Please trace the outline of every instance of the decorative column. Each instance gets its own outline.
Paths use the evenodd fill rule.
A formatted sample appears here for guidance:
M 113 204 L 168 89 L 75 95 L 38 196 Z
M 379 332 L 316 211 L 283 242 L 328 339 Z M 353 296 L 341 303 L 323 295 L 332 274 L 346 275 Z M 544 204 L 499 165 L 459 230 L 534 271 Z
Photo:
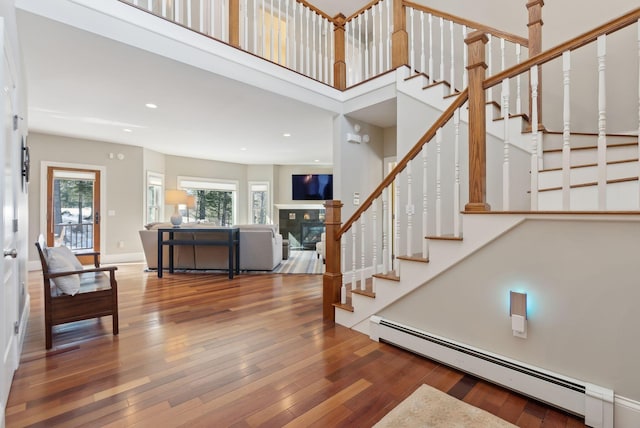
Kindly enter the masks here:
M 340 293 L 342 284 L 342 275 L 340 262 L 341 258 L 341 250 L 340 241 L 337 236 L 341 226 L 341 209 L 343 205 L 339 200 L 325 201 L 325 228 L 326 244 L 325 272 L 323 275 L 323 320 L 328 321 L 335 321 L 335 312 L 334 303 L 340 303 L 341 299 Z
M 345 27 L 346 17 L 342 14 L 338 14 L 333 18 L 334 28 L 334 82 L 333 86 L 337 89 L 342 90 L 346 89 L 347 66 L 346 65 L 345 48 L 346 44 L 345 35 Z
M 473 31 L 465 40 L 468 51 L 468 63 L 469 99 L 468 103 L 469 117 L 469 201 L 465 206 L 465 211 L 489 211 L 490 207 L 486 202 L 486 110 L 485 93 L 483 86 L 487 65 L 485 61 L 485 46 L 488 41 L 487 36 L 481 31 Z
M 529 0 L 526 6 L 528 10 L 528 14 L 529 18 L 528 23 L 528 40 L 529 38 L 528 48 L 529 58 L 542 53 L 542 28 L 543 24 L 542 15 L 542 8 L 544 5 L 544 0 Z M 538 129 L 541 130 L 545 128 L 542 125 L 542 71 L 541 67 L 538 67 L 538 98 L 536 103 L 538 122 Z M 531 100 L 532 98 L 530 93 L 529 100 L 529 117 L 533 118 L 533 108 Z
M 240 11 L 239 4 L 240 0 L 229 0 L 229 44 L 236 47 L 240 47 Z
M 393 27 L 394 31 L 392 35 L 392 68 L 396 68 L 400 66 L 409 64 L 408 55 L 408 34 L 406 30 L 406 10 L 402 1 L 398 0 L 393 2 Z

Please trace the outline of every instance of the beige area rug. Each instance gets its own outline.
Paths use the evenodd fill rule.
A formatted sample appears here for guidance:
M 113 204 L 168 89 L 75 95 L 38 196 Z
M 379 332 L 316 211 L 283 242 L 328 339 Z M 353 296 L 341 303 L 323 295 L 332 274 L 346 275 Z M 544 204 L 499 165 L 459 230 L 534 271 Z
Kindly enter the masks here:
M 289 257 L 287 260 L 283 260 L 280 265 L 275 268 L 272 273 L 292 274 L 296 273 L 303 274 L 320 274 L 324 273 L 324 265 L 321 259 L 318 258 L 316 252 L 311 250 L 291 250 L 289 253 Z
M 373 427 L 380 428 L 395 428 L 402 427 L 411 428 L 415 427 L 426 428 L 498 428 L 515 427 L 515 425 L 507 422 L 488 412 L 470 405 L 434 388 L 427 385 L 422 385 L 407 398 L 397 406 Z

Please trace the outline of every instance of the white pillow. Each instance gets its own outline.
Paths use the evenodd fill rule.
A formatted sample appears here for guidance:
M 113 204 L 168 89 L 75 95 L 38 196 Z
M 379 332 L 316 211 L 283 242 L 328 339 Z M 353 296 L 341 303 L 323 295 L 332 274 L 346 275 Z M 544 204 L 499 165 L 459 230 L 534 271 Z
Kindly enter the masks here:
M 70 271 L 82 270 L 82 264 L 79 269 L 75 266 L 73 260 L 69 258 L 69 254 L 75 258 L 77 265 L 79 262 L 67 247 L 54 247 L 47 250 L 47 264 L 51 273 Z M 78 274 L 63 276 L 53 279 L 51 279 L 60 292 L 72 296 L 78 293 L 80 289 L 80 279 Z
M 64 246 L 50 248 L 50 250 L 54 250 L 57 254 L 58 253 L 64 258 L 71 263 L 74 268 L 73 270 L 83 270 L 83 266 L 80 262 L 77 257 L 68 247 Z

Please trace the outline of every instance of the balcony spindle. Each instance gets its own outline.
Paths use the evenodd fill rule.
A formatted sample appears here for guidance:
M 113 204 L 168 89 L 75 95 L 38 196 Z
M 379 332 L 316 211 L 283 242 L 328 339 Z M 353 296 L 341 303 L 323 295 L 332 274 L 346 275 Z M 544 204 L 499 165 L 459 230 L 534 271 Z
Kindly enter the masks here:
M 362 15 L 360 15 L 357 20 L 358 28 L 357 34 L 358 38 L 357 51 L 358 76 L 357 80 L 358 82 L 363 81 L 364 77 L 363 70 L 364 72 L 363 61 L 362 38 Z
M 420 11 L 420 35 L 421 39 L 420 48 L 420 72 L 425 73 L 426 69 L 426 59 L 425 50 L 426 52 L 425 42 L 424 13 L 423 11 Z
M 181 24 L 182 16 L 182 7 L 181 0 L 174 0 L 173 9 L 173 21 L 177 23 Z
M 423 172 L 423 178 L 422 187 L 423 191 L 422 216 L 422 256 L 425 260 L 429 258 L 429 243 L 426 237 L 428 234 L 428 157 L 427 144 L 424 144 L 421 150 L 422 154 Z
M 571 67 L 570 63 L 571 55 L 570 51 L 565 51 L 562 56 L 563 66 L 563 134 L 562 157 L 562 206 L 563 210 L 570 210 L 570 183 L 571 160 L 570 137 L 570 73 Z
M 274 62 L 274 25 L 273 4 L 273 0 L 270 0 L 269 11 L 269 59 Z
M 493 37 L 491 34 L 487 34 L 488 41 L 486 46 L 487 48 L 487 75 L 490 76 L 493 74 L 493 65 L 492 67 L 493 59 Z M 487 101 L 493 101 L 493 87 L 487 88 Z
M 311 72 L 310 76 L 315 79 L 318 77 L 317 71 L 317 60 L 316 53 L 317 55 L 316 37 L 317 17 L 319 16 L 314 12 L 312 10 L 311 15 Z
M 153 9 L 153 0 L 147 0 L 147 9 L 148 11 L 152 11 Z
M 228 32 L 226 25 L 227 25 L 227 21 L 224 17 L 228 16 L 227 12 L 225 8 L 225 3 L 224 1 L 220 3 L 221 28 L 221 30 L 220 39 L 226 42 L 228 42 L 229 41 Z
M 372 202 L 372 228 L 371 226 L 372 234 L 372 276 L 378 273 L 377 259 L 378 243 L 378 234 L 377 217 L 378 203 L 377 199 Z M 375 290 L 372 291 L 375 292 Z
M 598 69 L 599 82 L 598 85 L 598 133 L 597 152 L 598 186 L 598 210 L 606 210 L 606 166 L 606 149 L 607 145 L 606 128 L 606 35 L 598 36 L 597 43 Z
M 258 22 L 259 17 L 258 8 L 258 1 L 254 0 L 253 3 L 253 45 L 252 43 L 253 50 L 252 52 L 257 55 L 259 53 L 258 42 L 258 36 L 260 31 L 259 20 Z
M 366 227 L 365 214 L 363 213 L 360 218 L 361 234 L 360 232 L 361 243 L 360 254 L 361 262 L 360 267 L 361 265 L 360 278 L 360 289 L 365 291 L 366 285 Z
M 284 53 L 285 57 L 284 60 L 283 65 L 289 67 L 290 63 L 289 48 L 289 30 L 290 26 L 289 25 L 290 21 L 289 6 L 290 0 L 285 0 L 285 24 L 284 47 Z
M 186 12 L 187 14 L 187 26 L 190 28 L 192 28 L 192 4 L 191 0 L 187 0 L 186 6 L 187 10 Z
M 444 48 L 445 44 L 444 43 L 444 18 L 440 17 L 439 21 L 440 23 L 440 58 L 439 77 L 438 81 L 445 81 L 445 73 Z
M 310 53 L 311 49 L 310 42 L 310 8 L 304 8 L 305 12 L 305 19 L 306 23 L 305 28 L 305 43 L 303 44 L 303 48 L 305 52 L 305 63 L 304 70 L 303 74 L 311 75 L 310 70 L 311 70 Z
M 394 0 L 385 0 L 386 5 L 387 27 L 387 35 L 386 39 L 387 53 L 386 59 L 387 61 L 386 66 L 386 70 L 391 69 L 392 59 L 391 60 L 392 52 L 391 41 L 393 32 L 394 32 L 391 16 L 392 16 L 391 9 L 391 2 Z
M 384 64 L 383 33 L 383 20 L 384 10 L 381 2 L 376 5 L 378 11 L 379 21 L 378 44 L 378 58 L 379 64 L 378 69 L 380 73 L 385 72 Z M 387 0 L 388 4 L 389 0 Z
M 509 78 L 505 78 L 502 82 L 502 99 L 503 127 L 503 165 L 502 180 L 503 184 L 502 195 L 502 206 L 503 211 L 508 211 L 510 206 L 510 169 L 509 148 L 510 144 L 509 139 L 509 117 L 510 89 L 510 83 Z M 502 45 L 504 47 L 503 42 Z
M 356 248 L 357 239 L 356 232 L 356 227 L 355 222 L 351 228 L 352 259 L 352 263 L 351 279 L 352 277 L 351 286 L 351 290 L 357 290 L 356 271 L 356 260 L 357 255 Z
M 368 33 L 369 24 L 368 26 L 369 16 L 369 11 L 365 11 L 363 15 L 364 15 L 364 25 L 365 29 L 364 34 L 365 40 L 364 44 L 365 48 L 364 55 L 364 73 L 365 79 L 370 79 L 370 65 L 369 48 Z
M 277 7 L 277 15 L 276 30 L 275 51 L 276 49 L 274 62 L 281 64 L 281 21 L 281 0 L 278 0 Z
M 531 162 L 530 166 L 531 170 L 531 184 L 530 188 L 531 196 L 531 211 L 537 211 L 538 207 L 538 137 L 538 112 L 536 108 L 532 108 L 532 114 L 531 126 L 532 128 L 532 141 Z M 538 65 L 531 67 L 530 75 L 531 95 L 532 105 L 537 105 L 538 91 Z
M 429 51 L 428 72 L 429 76 L 428 80 L 429 84 L 434 83 L 434 69 L 433 46 L 433 17 L 431 13 L 428 14 L 429 34 Z
M 162 0 L 162 17 L 167 18 L 167 0 Z
M 376 20 L 377 14 L 377 5 L 373 5 L 375 6 L 371 8 L 372 18 L 372 38 L 371 42 L 372 46 L 372 56 L 371 65 L 370 69 L 373 76 L 375 76 L 378 74 L 377 65 L 377 56 L 378 52 L 377 50 L 378 40 Z
M 516 75 L 516 114 L 522 114 L 521 87 L 521 74 Z M 516 54 L 516 62 L 518 65 L 521 61 L 521 45 L 517 42 L 515 46 Z
M 468 60 L 468 50 L 464 48 L 463 49 L 463 65 L 462 70 L 463 68 L 463 73 L 462 88 L 466 88 L 468 85 L 468 75 L 466 71 L 467 70 Z M 467 36 L 467 32 L 468 30 L 466 25 L 462 25 L 462 40 L 465 40 Z
M 436 189 L 435 212 L 436 232 L 436 236 L 441 236 L 442 232 L 442 211 L 441 178 L 441 156 L 442 134 L 442 128 L 439 128 L 436 132 Z
M 450 45 L 450 94 L 453 94 L 455 91 L 455 53 L 454 30 L 454 25 L 453 21 L 449 21 Z
M 409 59 L 410 73 L 412 74 L 416 71 L 415 62 L 415 46 L 414 39 L 413 35 L 415 34 L 414 29 L 414 10 L 412 7 L 409 11 L 410 33 L 413 37 L 410 37 L 410 54 Z
M 212 37 L 215 37 L 215 1 L 212 0 L 210 4 L 210 34 L 208 34 Z M 264 0 L 263 1 L 263 11 L 264 9 Z
M 413 253 L 412 249 L 413 227 L 413 216 L 415 211 L 412 198 L 413 198 L 413 183 L 412 166 L 412 162 L 409 162 L 406 167 L 407 181 L 407 200 L 406 211 L 407 219 L 406 236 L 407 234 L 406 243 L 406 255 L 410 257 Z

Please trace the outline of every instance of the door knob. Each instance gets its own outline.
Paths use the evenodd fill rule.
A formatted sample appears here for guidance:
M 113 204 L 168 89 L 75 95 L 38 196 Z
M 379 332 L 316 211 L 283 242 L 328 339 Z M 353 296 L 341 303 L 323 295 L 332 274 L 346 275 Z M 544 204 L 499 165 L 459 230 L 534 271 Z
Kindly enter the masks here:
M 12 258 L 16 258 L 17 256 L 17 250 L 15 249 L 11 249 L 9 250 L 4 250 L 4 257 L 10 256 Z

